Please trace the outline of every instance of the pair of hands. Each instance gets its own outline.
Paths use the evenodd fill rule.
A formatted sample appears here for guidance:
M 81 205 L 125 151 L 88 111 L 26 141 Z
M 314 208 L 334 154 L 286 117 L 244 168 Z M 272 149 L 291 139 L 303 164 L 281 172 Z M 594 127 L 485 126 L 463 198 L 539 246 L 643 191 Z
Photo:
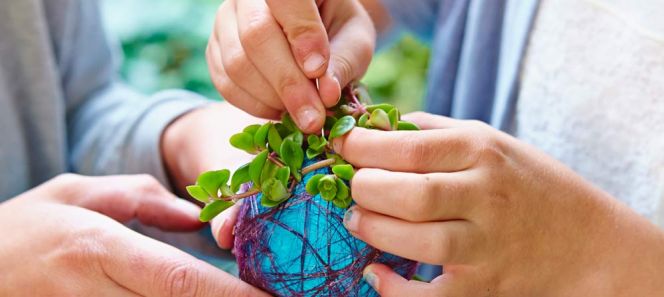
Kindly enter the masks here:
M 353 235 L 375 247 L 417 261 L 444 265 L 446 273 L 429 283 L 405 280 L 385 266 L 371 265 L 365 269 L 365 278 L 383 296 L 621 296 L 643 296 L 663 291 L 657 279 L 664 267 L 664 236 L 659 229 L 561 164 L 533 148 L 484 124 L 418 113 L 405 116 L 424 130 L 387 132 L 356 128 L 346 136 L 334 142 L 335 150 L 359 169 L 352 181 L 352 196 L 357 204 L 347 212 L 344 223 Z M 282 110 L 287 109 L 305 132 L 317 132 L 323 122 L 323 107 L 335 104 L 340 87 L 361 76 L 368 64 L 376 33 L 364 8 L 356 1 L 314 1 L 228 0 L 221 6 L 207 53 L 210 69 L 216 88 L 234 105 L 259 117 L 276 118 Z M 212 224 L 221 247 L 229 247 L 232 243 L 227 231 L 234 224 L 235 210 L 230 210 L 223 219 Z M 324 63 L 313 63 L 308 59 L 317 53 L 323 56 Z M 633 251 L 638 249 L 639 257 L 633 257 Z M 381 19 L 373 13 L 374 23 Z M 361 1 L 365 6 L 375 1 Z

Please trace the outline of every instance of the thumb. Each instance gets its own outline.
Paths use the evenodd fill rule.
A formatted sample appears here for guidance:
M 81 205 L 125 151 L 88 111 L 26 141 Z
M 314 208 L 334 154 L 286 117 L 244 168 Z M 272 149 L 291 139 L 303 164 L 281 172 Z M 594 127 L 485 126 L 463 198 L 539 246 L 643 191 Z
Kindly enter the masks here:
M 43 196 L 50 197 L 60 203 L 73 205 L 92 210 L 103 214 L 121 222 L 126 222 L 135 218 L 147 225 L 158 227 L 167 230 L 179 231 L 194 230 L 202 226 L 198 218 L 200 208 L 193 204 L 175 196 L 167 190 L 154 178 L 148 175 L 125 175 L 94 177 L 90 177 L 71 174 L 66 174 L 52 180 L 40 187 L 45 192 Z
M 329 47 L 328 36 L 320 15 L 318 8 L 317 3 L 313 1 L 291 0 L 266 0 L 267 3 L 274 17 L 282 28 L 288 39 L 293 55 L 304 74 L 311 79 L 318 78 L 324 75 L 327 69 L 329 58 Z
M 341 92 L 340 90 L 351 82 L 360 79 L 366 71 L 372 59 L 376 41 L 376 35 L 374 26 L 366 12 L 359 6 L 354 9 L 354 15 L 347 20 L 330 38 L 330 46 L 331 56 L 327 74 L 319 79 L 319 90 L 321 99 L 327 107 L 334 106 L 337 102 Z M 357 2 L 346 5 L 352 5 L 361 6 Z M 326 5 L 331 2 L 325 2 Z

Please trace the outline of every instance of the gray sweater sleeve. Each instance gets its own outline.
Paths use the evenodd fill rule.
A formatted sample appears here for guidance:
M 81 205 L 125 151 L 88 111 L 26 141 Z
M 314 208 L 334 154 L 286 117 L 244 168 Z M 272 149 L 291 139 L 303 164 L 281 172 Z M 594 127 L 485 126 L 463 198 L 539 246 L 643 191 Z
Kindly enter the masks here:
M 101 22 L 97 1 L 76 1 L 75 11 L 69 11 L 70 15 L 58 45 L 59 51 L 59 67 L 67 103 L 67 122 L 69 154 L 69 161 L 72 171 L 88 175 L 139 173 L 150 173 L 167 186 L 167 178 L 160 152 L 160 140 L 162 132 L 167 125 L 183 113 L 203 105 L 210 101 L 195 94 L 179 90 L 165 91 L 149 96 L 138 93 L 117 80 L 111 49 L 107 41 Z

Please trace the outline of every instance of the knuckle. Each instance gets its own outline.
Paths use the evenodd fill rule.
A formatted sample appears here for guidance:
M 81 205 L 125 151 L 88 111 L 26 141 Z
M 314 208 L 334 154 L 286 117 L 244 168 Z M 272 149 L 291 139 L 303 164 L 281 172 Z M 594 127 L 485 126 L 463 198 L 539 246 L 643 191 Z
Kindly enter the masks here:
M 271 37 L 271 32 L 274 25 L 274 20 L 269 16 L 262 12 L 252 12 L 247 17 L 245 26 L 242 26 L 240 30 L 240 41 L 243 46 L 248 49 L 257 48 L 266 42 Z
M 424 140 L 416 134 L 413 134 L 405 137 L 404 136 L 401 155 L 403 156 L 405 163 L 416 168 L 425 169 L 423 168 L 429 167 L 430 162 L 432 161 L 430 152 L 434 144 Z
M 161 270 L 161 283 L 162 289 L 166 296 L 179 297 L 193 297 L 198 295 L 200 288 L 201 271 L 192 263 L 185 262 L 187 263 L 176 263 L 174 266 L 173 263 L 167 263 Z
M 226 71 L 228 76 L 232 78 L 235 77 L 242 77 L 247 71 L 251 65 L 251 63 L 248 58 L 242 50 L 231 49 L 223 55 L 222 59 L 224 67 Z
M 417 189 L 414 193 L 416 196 L 409 199 L 404 199 L 400 209 L 406 209 L 406 215 L 405 219 L 412 222 L 421 222 L 433 219 L 433 213 L 437 206 L 436 200 L 438 195 L 438 191 L 434 181 L 432 181 L 430 176 L 426 175 L 422 175 L 418 184 Z
M 160 183 L 156 178 L 151 175 L 147 174 L 141 174 L 136 176 L 139 182 L 139 187 L 141 192 L 146 195 L 161 193 L 163 188 L 162 187 Z
M 450 261 L 450 257 L 453 253 L 453 250 L 455 245 L 455 241 L 453 237 L 449 236 L 442 235 L 438 236 L 432 246 L 431 256 L 432 256 L 433 263 L 438 264 L 442 264 L 446 262 Z
M 282 98 L 296 98 L 300 92 L 300 80 L 295 77 L 296 76 L 291 75 L 287 75 L 282 77 L 278 83 L 278 89 Z
M 112 235 L 104 229 L 96 226 L 83 227 L 69 233 L 66 238 L 57 250 L 56 255 L 57 262 L 64 267 L 73 268 L 77 270 L 95 268 L 97 264 L 105 257 L 107 243 L 110 243 Z

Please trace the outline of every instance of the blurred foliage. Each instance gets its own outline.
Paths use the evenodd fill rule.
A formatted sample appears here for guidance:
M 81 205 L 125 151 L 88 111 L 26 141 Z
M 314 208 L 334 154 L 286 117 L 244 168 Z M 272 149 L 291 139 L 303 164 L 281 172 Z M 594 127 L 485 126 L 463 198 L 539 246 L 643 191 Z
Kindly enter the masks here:
M 105 23 L 112 39 L 118 42 L 124 54 L 124 58 L 120 66 L 122 77 L 138 89 L 148 93 L 167 88 L 182 88 L 194 91 L 214 99 L 220 98 L 210 81 L 205 58 L 205 51 L 208 37 L 213 25 L 215 14 L 220 2 L 219 0 L 191 0 L 187 1 L 169 0 L 154 1 L 140 0 L 104 0 L 103 5 Z M 421 109 L 426 83 L 425 79 L 429 51 L 427 47 L 412 37 L 406 36 L 391 47 L 383 50 L 375 56 L 363 81 L 368 85 L 376 102 L 392 102 L 405 112 Z

